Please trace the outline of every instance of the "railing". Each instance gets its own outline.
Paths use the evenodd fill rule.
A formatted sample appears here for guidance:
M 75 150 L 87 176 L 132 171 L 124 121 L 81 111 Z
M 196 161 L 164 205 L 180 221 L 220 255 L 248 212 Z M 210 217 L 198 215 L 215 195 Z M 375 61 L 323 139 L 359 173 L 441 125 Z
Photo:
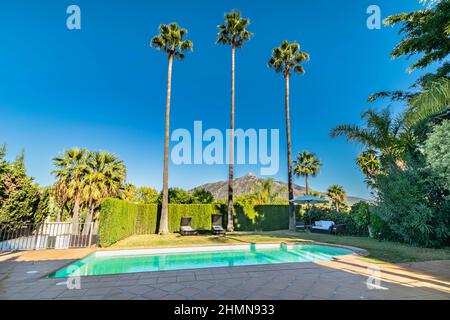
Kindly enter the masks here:
M 71 222 L 46 222 L 34 224 L 29 223 L 20 225 L 0 224 L 0 251 L 30 250 L 53 249 L 63 249 L 88 247 L 92 245 L 94 240 L 93 231 L 93 223 L 81 223 L 75 224 Z

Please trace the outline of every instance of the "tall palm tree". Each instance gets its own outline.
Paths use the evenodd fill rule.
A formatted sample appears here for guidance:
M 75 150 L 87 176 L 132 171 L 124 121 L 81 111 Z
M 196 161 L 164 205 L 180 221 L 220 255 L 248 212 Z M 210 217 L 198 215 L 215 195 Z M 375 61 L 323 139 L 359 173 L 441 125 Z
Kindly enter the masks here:
M 106 152 L 91 152 L 88 154 L 87 165 L 87 171 L 82 183 L 83 191 L 83 199 L 87 208 L 86 223 L 86 227 L 94 220 L 97 227 L 98 221 L 95 216 L 95 212 L 102 200 L 106 197 L 113 197 L 118 196 L 125 181 L 126 177 L 126 169 L 123 161 L 119 159 L 113 154 Z M 84 234 L 88 234 L 89 230 L 90 229 L 86 228 L 82 230 Z
M 330 199 L 335 205 L 336 209 L 339 213 L 340 207 L 340 206 L 345 200 L 345 196 L 346 194 L 342 186 L 338 185 L 331 185 L 327 190 L 327 195 Z
M 290 116 L 290 103 L 289 99 L 290 91 L 289 92 L 290 77 L 292 73 L 297 74 L 304 74 L 304 69 L 301 64 L 305 62 L 309 59 L 309 55 L 307 53 L 300 50 L 300 46 L 298 42 L 291 43 L 285 39 L 280 46 L 272 50 L 272 56 L 268 63 L 269 67 L 274 69 L 277 73 L 281 73 L 285 80 L 285 102 L 286 124 L 287 155 L 288 175 L 288 193 L 289 199 L 293 199 L 292 172 L 291 147 Z M 289 215 L 290 219 L 289 224 L 289 229 L 294 231 L 296 227 L 294 205 L 289 201 Z
M 164 156 L 163 183 L 163 190 L 161 214 L 160 220 L 159 233 L 161 234 L 165 234 L 169 232 L 168 223 L 168 165 L 169 143 L 170 106 L 171 92 L 172 65 L 174 58 L 177 58 L 183 60 L 185 56 L 183 52 L 187 50 L 192 50 L 194 44 L 189 40 L 182 39 L 187 35 L 187 30 L 179 27 L 177 23 L 171 23 L 167 25 L 163 24 L 159 25 L 159 34 L 152 38 L 151 42 L 151 46 L 156 49 L 162 51 L 168 55 L 168 66 L 167 89 L 165 115 L 165 133 Z
M 366 177 L 370 179 L 376 176 L 380 171 L 380 165 L 377 154 L 374 150 L 369 150 L 365 151 L 357 157 L 357 163 L 360 168 Z
M 62 155 L 58 156 L 53 159 L 54 165 L 58 168 L 52 172 L 56 175 L 57 180 L 57 184 L 64 184 L 67 189 L 67 195 L 69 199 L 72 199 L 72 220 L 74 232 L 77 233 L 79 225 L 80 212 L 82 204 L 83 186 L 82 182 L 87 170 L 87 166 L 86 159 L 87 151 L 84 149 L 73 148 L 75 149 L 66 150 Z
M 297 155 L 297 159 L 294 162 L 294 166 L 293 170 L 295 175 L 305 177 L 306 194 L 310 194 L 309 185 L 309 177 L 316 177 L 319 172 L 320 174 L 320 168 L 322 164 L 319 158 L 316 157 L 314 153 L 311 153 L 307 151 L 303 151 L 302 153 Z
M 218 26 L 219 31 L 217 41 L 216 39 L 216 44 L 223 44 L 231 46 L 231 102 L 230 137 L 230 153 L 229 166 L 228 189 L 228 208 L 227 231 L 234 231 L 233 210 L 233 190 L 234 168 L 234 133 L 235 111 L 235 54 L 236 48 L 241 48 L 243 44 L 251 38 L 252 33 L 245 29 L 250 24 L 250 20 L 242 18 L 240 12 L 236 11 L 234 11 L 225 14 L 225 23 Z

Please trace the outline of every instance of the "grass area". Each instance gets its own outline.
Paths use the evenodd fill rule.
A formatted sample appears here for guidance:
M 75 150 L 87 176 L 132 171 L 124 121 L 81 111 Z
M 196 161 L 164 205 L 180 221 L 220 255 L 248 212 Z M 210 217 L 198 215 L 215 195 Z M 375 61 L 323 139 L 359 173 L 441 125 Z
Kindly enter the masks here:
M 199 245 L 211 245 L 268 242 L 305 241 L 312 241 L 353 246 L 368 250 L 369 256 L 361 259 L 369 259 L 373 262 L 389 262 L 394 263 L 450 259 L 450 248 L 434 249 L 408 246 L 403 244 L 392 242 L 374 240 L 366 237 L 344 236 L 338 236 L 323 234 L 318 234 L 307 232 L 274 231 L 270 232 L 237 232 L 229 233 L 225 236 L 202 235 L 192 236 L 182 236 L 178 234 L 171 234 L 162 236 L 158 235 L 136 235 L 120 241 L 110 248 L 162 247 L 173 247 Z

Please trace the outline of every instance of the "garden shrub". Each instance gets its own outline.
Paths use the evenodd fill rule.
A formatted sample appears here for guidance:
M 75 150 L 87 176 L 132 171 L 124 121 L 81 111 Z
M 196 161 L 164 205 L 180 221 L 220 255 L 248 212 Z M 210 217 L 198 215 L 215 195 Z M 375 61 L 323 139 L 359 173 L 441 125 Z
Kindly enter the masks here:
M 450 235 L 450 204 L 448 198 L 448 191 L 443 188 L 439 178 L 427 169 L 420 166 L 409 167 L 404 170 L 396 167 L 391 168 L 388 174 L 379 176 L 376 180 L 376 184 L 378 191 L 378 204 L 373 211 L 379 217 L 388 225 L 392 233 L 391 238 L 414 245 L 419 245 L 433 247 L 443 245 L 448 239 Z

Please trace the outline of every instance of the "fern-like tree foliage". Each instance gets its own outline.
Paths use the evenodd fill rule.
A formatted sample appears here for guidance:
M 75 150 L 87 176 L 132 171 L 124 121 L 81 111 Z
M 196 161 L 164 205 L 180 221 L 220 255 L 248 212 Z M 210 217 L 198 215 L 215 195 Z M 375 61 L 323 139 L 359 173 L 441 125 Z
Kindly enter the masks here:
M 428 88 L 412 99 L 409 110 L 406 113 L 405 118 L 408 126 L 413 126 L 422 121 L 439 116 L 446 116 L 450 111 L 450 80 L 444 77 L 433 82 Z
M 366 126 L 350 125 L 349 124 L 339 125 L 330 131 L 330 136 L 333 138 L 343 136 L 348 141 L 354 141 L 361 144 L 365 147 L 381 153 L 380 157 L 382 162 L 389 158 L 394 159 L 398 159 L 404 153 L 409 138 L 408 134 L 404 130 L 403 117 L 394 117 L 387 107 L 379 112 L 370 109 L 362 113 L 361 117 L 366 122 Z
M 409 71 L 419 68 L 424 68 L 430 65 L 431 63 L 440 61 L 446 57 L 450 51 L 450 0 L 442 0 L 440 1 L 428 1 L 426 6 L 423 10 L 419 10 L 408 13 L 402 13 L 389 16 L 384 20 L 384 24 L 390 26 L 401 25 L 399 33 L 405 37 L 398 43 L 392 51 L 392 57 L 397 58 L 403 56 L 410 57 L 419 54 L 423 54 L 420 58 L 410 66 Z

